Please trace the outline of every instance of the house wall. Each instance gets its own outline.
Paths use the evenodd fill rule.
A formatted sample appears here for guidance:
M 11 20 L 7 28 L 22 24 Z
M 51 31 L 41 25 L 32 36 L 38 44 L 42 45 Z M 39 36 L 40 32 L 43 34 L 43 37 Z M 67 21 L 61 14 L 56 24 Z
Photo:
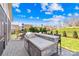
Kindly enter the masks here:
M 6 46 L 9 39 L 10 39 L 11 27 L 11 20 L 12 19 L 11 15 L 12 17 L 11 13 L 11 9 L 12 9 L 10 4 L 4 3 L 0 3 L 0 55 L 1 55 L 3 51 Z M 3 38 L 3 39 L 2 40 L 2 38 Z
M 1 27 L 0 31 L 2 32 L 0 33 L 4 35 L 5 43 L 6 44 L 8 43 L 6 42 L 10 39 L 11 31 L 11 23 L 12 17 L 11 12 L 12 14 L 11 10 L 12 12 L 11 4 L 5 3 L 0 3 L 1 10 L 0 11 L 0 18 L 2 23 L 0 23 L 1 24 L 0 28 Z

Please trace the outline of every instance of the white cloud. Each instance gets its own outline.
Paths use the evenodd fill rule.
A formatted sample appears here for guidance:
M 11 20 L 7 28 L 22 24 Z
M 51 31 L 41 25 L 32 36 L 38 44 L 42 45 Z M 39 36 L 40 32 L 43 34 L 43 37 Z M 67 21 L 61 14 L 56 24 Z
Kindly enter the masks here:
M 65 19 L 65 17 L 61 15 L 55 15 L 51 18 L 47 19 L 43 19 L 44 21 L 51 22 L 58 22 L 62 20 L 63 19 Z
M 45 12 L 45 14 L 51 14 L 51 12 Z
M 58 5 L 60 4 L 54 3 L 50 5 L 48 10 L 51 11 L 55 10 L 59 10 L 63 11 L 65 10 L 61 7 L 63 6 Z
M 58 3 L 53 3 L 49 5 L 48 3 L 42 3 L 41 5 L 42 11 L 45 11 L 46 13 L 47 14 L 52 13 L 54 11 L 59 11 L 57 10 L 63 11 L 64 11 L 64 10 L 61 5 L 57 4 Z
M 23 15 L 19 15 L 17 16 L 25 18 L 27 16 Z
M 63 19 L 65 19 L 65 17 L 61 15 L 56 16 L 58 15 L 54 16 L 53 18 L 53 21 L 56 21 L 57 22 Z
M 71 12 L 70 14 L 69 12 L 68 16 L 72 16 Z
M 12 7 L 16 8 L 19 8 L 20 4 L 21 3 L 14 3 L 13 2 Z
M 48 3 L 41 3 L 41 5 L 42 11 L 46 11 L 46 6 L 48 6 Z
M 31 10 L 29 9 L 26 10 L 28 11 L 26 12 L 31 13 Z
M 75 16 L 79 16 L 79 13 L 74 13 L 73 15 L 70 13 L 69 12 L 68 16 L 72 16 L 72 17 Z
M 63 16 L 66 15 L 64 12 Z
M 12 22 L 11 25 L 17 25 L 21 26 L 22 23 L 18 22 Z
M 13 3 L 12 6 L 13 7 L 15 8 L 16 12 L 20 13 L 22 11 L 18 8 L 20 7 L 20 3 Z
M 16 12 L 20 13 L 21 11 L 21 10 L 17 8 L 16 11 Z
M 77 10 L 79 10 L 79 7 L 77 6 L 74 8 Z
M 79 16 L 79 14 L 77 13 L 74 14 L 75 16 Z
M 39 19 L 39 17 L 36 17 L 36 19 Z
M 33 16 L 28 17 L 31 19 L 33 19 Z

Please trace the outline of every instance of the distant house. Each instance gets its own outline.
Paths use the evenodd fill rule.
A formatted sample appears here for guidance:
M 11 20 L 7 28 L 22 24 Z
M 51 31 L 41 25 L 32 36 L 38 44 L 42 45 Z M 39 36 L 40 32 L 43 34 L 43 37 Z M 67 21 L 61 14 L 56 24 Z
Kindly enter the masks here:
M 28 24 L 25 24 L 22 26 L 24 30 L 25 29 L 28 31 L 30 27 L 31 29 L 32 25 Z
M 11 33 L 18 32 L 20 30 L 20 26 L 18 25 L 13 25 L 12 23 L 11 28 Z
M 56 27 L 50 26 L 45 26 L 46 30 L 52 30 L 56 29 Z
M 70 27 L 79 26 L 79 17 L 74 16 L 72 17 L 67 19 L 67 22 L 66 20 L 65 25 L 67 25 L 67 27 Z

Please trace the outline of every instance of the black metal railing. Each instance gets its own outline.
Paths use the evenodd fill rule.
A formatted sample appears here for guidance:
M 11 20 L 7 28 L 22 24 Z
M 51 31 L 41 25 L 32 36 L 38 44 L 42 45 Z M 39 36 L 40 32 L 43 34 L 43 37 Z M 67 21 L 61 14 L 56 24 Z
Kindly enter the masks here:
M 59 36 L 58 44 L 60 45 L 59 48 L 60 52 L 60 56 L 62 54 L 62 50 L 61 43 L 61 34 L 54 34 L 55 36 Z

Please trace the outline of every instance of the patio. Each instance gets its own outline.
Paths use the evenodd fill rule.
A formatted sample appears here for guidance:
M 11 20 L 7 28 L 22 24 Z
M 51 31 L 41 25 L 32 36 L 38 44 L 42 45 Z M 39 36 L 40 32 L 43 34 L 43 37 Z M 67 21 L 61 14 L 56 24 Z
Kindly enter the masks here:
M 28 56 L 28 54 L 24 47 L 24 41 L 22 40 L 10 40 L 7 45 L 2 55 L 3 56 Z
M 7 45 L 2 55 L 3 56 L 29 56 L 28 52 L 25 50 L 24 44 L 24 40 L 10 40 Z M 63 48 L 62 47 L 62 51 L 61 55 L 58 56 L 71 56 L 76 55 L 74 54 L 78 55 L 78 53 L 76 54 L 76 53 Z M 60 54 L 60 50 L 58 50 L 59 55 Z M 57 54 L 53 55 L 56 56 L 57 56 Z

